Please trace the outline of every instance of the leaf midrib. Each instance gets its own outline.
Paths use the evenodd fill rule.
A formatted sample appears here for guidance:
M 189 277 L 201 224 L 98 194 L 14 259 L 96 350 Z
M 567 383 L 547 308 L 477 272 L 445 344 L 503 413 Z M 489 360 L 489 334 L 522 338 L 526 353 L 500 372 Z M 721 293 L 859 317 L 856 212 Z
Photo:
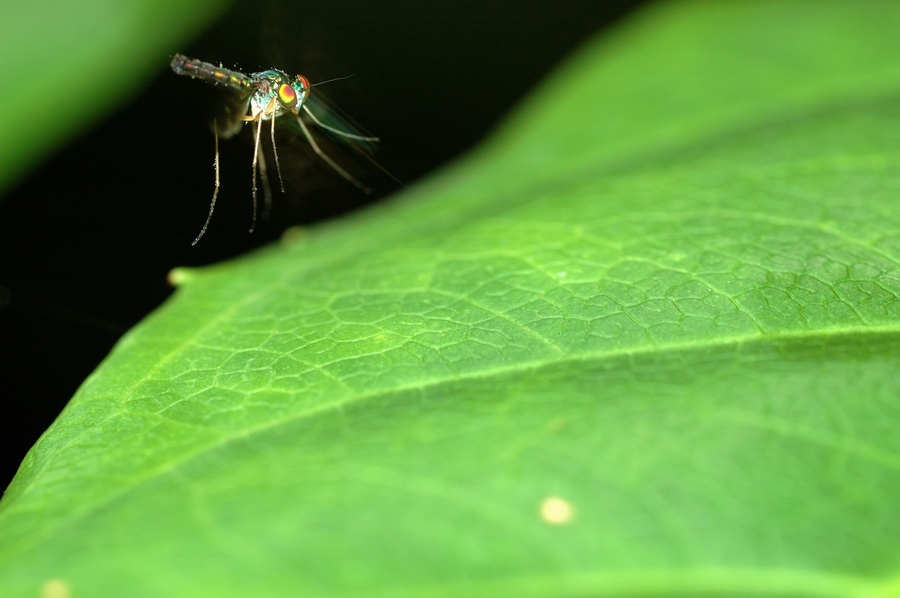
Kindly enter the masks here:
M 742 335 L 710 341 L 697 341 L 606 351 L 592 351 L 577 355 L 567 354 L 554 359 L 543 359 L 470 372 L 454 377 L 438 377 L 431 381 L 405 384 L 332 402 L 282 418 L 255 425 L 237 433 L 223 434 L 220 439 L 189 452 L 165 466 L 151 471 L 120 491 L 110 493 L 102 500 L 84 508 L 58 525 L 49 527 L 43 534 L 36 534 L 18 548 L 10 550 L 9 555 L 20 554 L 41 543 L 61 529 L 72 526 L 148 482 L 169 474 L 178 467 L 238 440 L 242 440 L 285 425 L 290 425 L 305 418 L 342 410 L 351 405 L 413 390 L 421 390 L 446 384 L 523 372 L 530 372 L 547 367 L 555 367 L 565 363 L 583 362 L 592 359 L 609 360 L 655 354 L 662 352 L 677 353 L 732 349 L 756 345 L 761 346 L 789 342 L 806 341 L 821 347 L 826 341 L 839 342 L 843 337 L 857 339 L 863 334 L 873 338 L 894 336 L 900 333 L 900 324 L 878 326 L 845 328 L 822 328 L 817 330 L 761 335 Z M 23 501 L 31 488 L 39 484 L 40 473 L 34 475 L 32 483 L 16 497 Z M 0 515 L 0 521 L 16 513 L 13 506 Z M 47 460 L 41 471 L 48 469 L 56 457 Z M 98 421 L 97 426 L 113 418 L 116 414 Z M 63 453 L 66 448 L 60 448 L 55 454 Z

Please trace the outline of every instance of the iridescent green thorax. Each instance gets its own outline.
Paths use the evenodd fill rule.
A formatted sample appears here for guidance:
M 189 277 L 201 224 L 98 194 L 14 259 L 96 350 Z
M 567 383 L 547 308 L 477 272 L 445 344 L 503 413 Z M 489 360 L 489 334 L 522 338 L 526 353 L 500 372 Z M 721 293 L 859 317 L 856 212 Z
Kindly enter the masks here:
M 277 70 L 268 70 L 250 74 L 254 89 L 250 99 L 250 115 L 255 119 L 269 120 L 288 112 L 296 114 L 309 94 L 310 85 L 307 79 L 301 75 L 290 77 L 285 72 Z

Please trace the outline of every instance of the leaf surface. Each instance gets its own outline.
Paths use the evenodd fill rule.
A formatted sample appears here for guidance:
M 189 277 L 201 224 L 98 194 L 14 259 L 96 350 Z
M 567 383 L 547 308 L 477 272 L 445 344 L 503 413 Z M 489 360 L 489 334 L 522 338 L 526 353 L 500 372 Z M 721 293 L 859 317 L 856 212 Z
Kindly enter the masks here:
M 899 596 L 898 556 L 900 480 L 900 267 L 900 67 L 900 10 L 887 3 L 753 3 L 676 3 L 655 6 L 578 55 L 539 90 L 480 151 L 392 202 L 344 220 L 291 235 L 281 244 L 211 269 L 176 271 L 177 296 L 125 337 L 29 454 L 0 505 L 0 594 L 25 597 L 53 579 L 79 595 L 419 595 Z

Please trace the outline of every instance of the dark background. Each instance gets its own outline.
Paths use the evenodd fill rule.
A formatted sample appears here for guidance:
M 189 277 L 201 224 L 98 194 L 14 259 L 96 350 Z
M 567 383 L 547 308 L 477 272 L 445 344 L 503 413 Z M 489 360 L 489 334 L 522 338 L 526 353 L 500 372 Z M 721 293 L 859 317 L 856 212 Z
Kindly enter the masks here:
M 204 265 L 224 260 L 276 239 L 286 227 L 332 218 L 397 190 L 398 184 L 349 151 L 332 156 L 375 190 L 370 197 L 359 192 L 325 166 L 308 158 L 308 149 L 285 134 L 278 137 L 287 193 L 275 193 L 273 216 L 248 235 L 251 216 L 250 175 L 252 148 L 248 131 L 221 144 L 222 189 L 210 229 L 196 248 L 190 245 L 205 219 L 213 186 L 213 139 L 206 122 L 218 98 L 213 87 L 171 73 L 163 56 L 158 74 L 141 94 L 46 161 L 0 199 L 0 434 L 5 439 L 0 484 L 4 489 L 26 453 L 120 336 L 170 296 L 166 275 L 173 267 Z M 194 43 L 175 51 L 249 72 L 275 67 L 319 81 L 353 73 L 352 78 L 327 84 L 320 90 L 368 131 L 381 137 L 376 160 L 408 185 L 472 147 L 560 62 L 590 37 L 634 11 L 643 2 L 586 0 L 456 0 L 452 2 L 343 0 L 339 2 L 239 2 Z

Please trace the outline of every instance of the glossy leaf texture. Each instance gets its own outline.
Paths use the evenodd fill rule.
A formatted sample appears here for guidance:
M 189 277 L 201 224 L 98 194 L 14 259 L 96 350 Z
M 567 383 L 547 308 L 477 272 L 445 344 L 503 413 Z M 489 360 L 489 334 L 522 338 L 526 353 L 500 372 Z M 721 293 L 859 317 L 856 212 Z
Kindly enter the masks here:
M 77 595 L 186 596 L 361 595 L 394 596 L 900 596 L 900 299 L 900 7 L 889 3 L 679 3 L 654 5 L 585 49 L 542 86 L 479 151 L 395 200 L 342 221 L 288 235 L 281 244 L 212 268 L 176 271 L 177 296 L 122 340 L 29 454 L 0 505 L 0 595 L 30 596 L 52 583 Z

